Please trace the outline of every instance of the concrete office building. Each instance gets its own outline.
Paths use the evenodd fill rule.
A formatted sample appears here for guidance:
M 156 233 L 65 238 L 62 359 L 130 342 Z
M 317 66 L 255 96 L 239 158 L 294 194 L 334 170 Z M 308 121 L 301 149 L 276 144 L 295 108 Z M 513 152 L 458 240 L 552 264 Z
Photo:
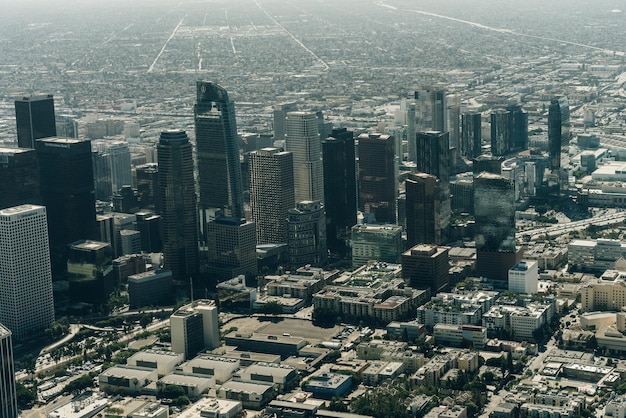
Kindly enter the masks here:
M 0 416 L 4 418 L 17 418 L 18 414 L 17 399 L 15 380 L 14 360 L 13 351 L 12 336 L 11 331 L 0 324 Z
M 256 224 L 257 238 L 257 244 L 282 243 L 287 243 L 287 221 L 289 210 L 295 207 L 293 155 L 291 152 L 283 152 L 276 148 L 266 148 L 249 153 L 250 191 L 250 205 L 253 219 Z
M 171 270 L 153 270 L 145 272 L 131 275 L 127 277 L 129 302 L 131 309 L 139 308 L 149 306 L 170 305 L 173 301 L 173 283 Z
M 510 269 L 508 277 L 509 291 L 517 293 L 534 294 L 538 292 L 538 265 L 536 261 L 530 260 L 522 260 Z
M 402 254 L 402 275 L 405 280 L 410 282 L 410 286 L 415 289 L 429 289 L 433 295 L 446 290 L 449 286 L 449 270 L 450 266 L 448 253 L 449 247 L 439 247 L 431 245 L 418 244 Z
M 219 347 L 220 343 L 219 336 L 218 309 L 213 300 L 197 300 L 188 305 L 183 306 L 170 316 L 171 342 L 172 351 L 184 354 L 186 359 L 190 359 L 194 357 L 201 351 L 205 349 L 213 349 Z
M 0 320 L 12 333 L 16 341 L 39 335 L 54 321 L 54 309 L 46 217 L 46 207 L 30 205 L 23 205 L 0 210 Z
M 223 217 L 210 222 L 207 227 L 208 247 L 208 271 L 212 279 L 219 282 L 231 279 L 240 275 L 256 276 L 258 269 L 256 255 L 256 227 L 254 222 L 246 222 L 244 218 Z

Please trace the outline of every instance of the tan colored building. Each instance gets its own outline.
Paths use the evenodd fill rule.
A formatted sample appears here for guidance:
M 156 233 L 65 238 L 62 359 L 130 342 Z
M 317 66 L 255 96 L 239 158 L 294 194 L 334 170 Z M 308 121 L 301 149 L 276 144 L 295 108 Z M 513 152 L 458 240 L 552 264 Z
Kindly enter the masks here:
M 624 306 L 626 306 L 626 283 L 624 280 L 626 273 L 619 273 L 619 276 L 613 281 L 606 281 L 602 280 L 584 287 L 581 290 L 581 303 L 583 311 L 619 311 Z

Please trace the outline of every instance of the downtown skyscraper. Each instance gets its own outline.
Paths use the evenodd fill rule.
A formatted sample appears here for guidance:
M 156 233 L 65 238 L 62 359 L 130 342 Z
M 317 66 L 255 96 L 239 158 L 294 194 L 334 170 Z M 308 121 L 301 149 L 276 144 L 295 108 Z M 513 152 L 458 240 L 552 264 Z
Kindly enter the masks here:
M 450 170 L 449 166 L 450 160 L 449 136 L 448 132 L 431 131 L 426 132 L 421 132 L 417 134 L 417 147 L 418 151 L 416 164 L 418 171 L 437 177 L 439 181 L 440 201 L 439 225 L 441 230 L 441 243 L 447 242 L 451 215 L 450 186 Z
M 244 218 L 243 190 L 239 146 L 236 128 L 236 121 L 233 101 L 229 100 L 227 91 L 218 85 L 210 82 L 197 81 L 197 100 L 194 110 L 194 116 L 198 170 L 199 198 L 200 207 L 203 212 L 208 209 L 223 209 L 225 215 L 236 218 Z M 201 228 L 204 232 L 205 218 Z
M 318 128 L 318 116 L 313 112 L 296 111 L 287 113 L 286 121 L 285 150 L 293 153 L 295 191 L 296 202 L 305 201 L 324 201 L 323 166 L 321 144 Z
M 260 150 L 251 152 L 249 158 L 250 184 L 250 202 L 252 217 L 256 224 L 257 244 L 282 243 L 287 243 L 287 219 L 290 210 L 295 207 L 295 201 L 293 171 L 293 154 L 276 148 L 264 148 Z
M 397 217 L 397 199 L 395 151 L 395 140 L 392 135 L 374 134 L 359 134 L 358 142 L 359 166 L 358 170 L 359 188 L 359 209 L 365 213 L 373 214 L 377 222 L 395 224 Z
M 33 205 L 21 205 L 0 210 L 0 322 L 10 329 L 15 339 L 20 340 L 40 335 L 54 320 L 54 310 L 50 258 L 45 207 Z
M 66 268 L 66 261 L 67 245 L 80 239 L 94 239 L 97 235 L 96 213 L 92 155 L 90 141 L 86 140 L 63 138 L 48 138 L 38 140 L 34 143 L 39 163 L 42 204 L 46 206 L 50 244 L 52 271 L 55 276 L 64 273 Z
M 161 235 L 163 247 L 164 265 L 166 269 L 171 270 L 174 280 L 186 281 L 198 273 L 199 265 L 198 230 L 195 187 L 194 180 L 194 165 L 192 153 L 192 146 L 185 131 L 179 130 L 169 130 L 161 133 L 158 146 L 158 158 L 159 174 L 157 199 L 162 221 L 161 228 Z
M 39 167 L 35 150 L 22 148 L 6 148 L 0 147 L 0 209 L 19 205 L 27 203 L 34 204 L 41 204 L 40 190 Z
M 345 254 L 347 241 L 350 237 L 352 227 L 357 221 L 357 202 L 355 143 L 353 132 L 349 131 L 345 128 L 333 129 L 331 136 L 322 142 L 325 201 L 327 232 L 326 236 L 328 249 L 333 253 Z
M 15 108 L 18 146 L 21 148 L 35 148 L 35 141 L 38 139 L 57 136 L 53 95 L 25 97 L 15 100 Z
M 14 418 L 18 417 L 17 395 L 16 391 L 15 378 L 14 357 L 13 353 L 12 332 L 0 324 L 0 417 L 7 418 Z

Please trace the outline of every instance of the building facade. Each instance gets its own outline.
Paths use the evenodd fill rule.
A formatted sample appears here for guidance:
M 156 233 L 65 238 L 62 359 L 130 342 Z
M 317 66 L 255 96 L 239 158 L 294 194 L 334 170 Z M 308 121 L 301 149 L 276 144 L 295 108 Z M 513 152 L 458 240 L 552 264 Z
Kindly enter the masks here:
M 23 205 L 0 210 L 0 320 L 12 333 L 16 341 L 39 335 L 54 321 L 54 309 L 46 217 L 46 207 L 30 205 Z
M 161 211 L 161 238 L 163 246 L 164 267 L 172 272 L 174 280 L 186 281 L 197 273 L 199 269 L 198 230 L 194 176 L 194 166 L 192 154 L 192 146 L 185 132 L 181 130 L 169 130 L 161 133 L 158 146 L 159 184 L 157 200 Z
M 442 225 L 441 212 L 441 191 L 440 193 L 441 182 L 434 176 L 423 173 L 409 174 L 405 182 L 406 204 L 406 223 L 407 245 L 412 246 L 418 244 L 441 244 L 447 225 Z
M 53 95 L 39 96 L 25 97 L 15 100 L 15 106 L 18 146 L 21 148 L 35 148 L 35 141 L 42 138 L 57 137 Z
M 355 225 L 352 229 L 351 235 L 352 253 L 352 265 L 354 268 L 362 266 L 372 260 L 393 263 L 398 263 L 403 248 L 402 237 L 402 227 L 395 225 Z
M 393 136 L 380 134 L 361 134 L 358 138 L 358 151 L 359 209 L 365 213 L 372 213 L 378 223 L 396 223 L 397 217 L 397 198 L 395 152 L 395 140 Z
M 325 198 L 324 198 L 326 217 L 327 232 L 326 236 L 328 249 L 333 253 L 337 253 L 341 256 L 346 254 L 347 249 L 346 244 L 350 234 L 351 227 L 356 224 L 357 203 L 355 142 L 353 132 L 342 129 L 333 129 L 330 137 L 324 140 L 322 144 Z
M 240 159 L 239 142 L 236 130 L 236 121 L 234 107 L 234 103 L 230 101 L 226 90 L 214 83 L 202 81 L 197 81 L 197 101 L 194 107 L 194 117 L 198 168 L 199 200 L 201 209 L 216 208 L 224 209 L 226 215 L 238 218 L 245 218 L 243 204 L 243 188 Z
M 31 149 L 13 148 L 6 148 L 0 147 L 0 209 L 26 204 L 41 204 L 40 190 L 39 167 L 35 150 Z
M 184 354 L 186 359 L 188 360 L 194 357 L 201 351 L 205 349 L 212 349 L 220 347 L 218 315 L 218 308 L 212 300 L 205 300 L 201 299 L 184 306 L 172 314 L 170 318 L 171 340 L 171 348 L 173 352 Z
M 65 272 L 66 265 L 67 245 L 81 239 L 95 239 L 97 235 L 94 182 L 90 141 L 86 140 L 57 138 L 37 139 L 35 146 L 40 168 L 40 187 L 42 199 L 42 203 L 46 208 L 52 267 L 53 274 L 60 275 Z
M 433 295 L 446 290 L 449 286 L 449 269 L 450 267 L 448 254 L 449 248 L 418 244 L 402 254 L 402 274 L 404 279 L 409 282 L 411 287 L 415 289 L 429 289 Z
M 14 360 L 13 351 L 12 336 L 11 331 L 0 324 L 0 416 L 4 418 L 17 418 L 18 414 L 17 399 L 15 380 Z
M 250 205 L 253 219 L 256 224 L 257 238 L 257 244 L 286 243 L 288 234 L 287 221 L 289 211 L 295 207 L 295 202 L 293 156 L 292 152 L 283 152 L 276 148 L 264 148 L 260 150 L 251 152 L 249 156 L 250 188 Z
M 211 222 L 207 225 L 208 248 L 208 271 L 212 279 L 219 282 L 243 275 L 253 278 L 257 274 L 256 243 L 256 226 L 254 222 L 246 222 L 245 219 L 228 217 L 223 217 Z
M 318 118 L 314 112 L 307 112 L 296 111 L 288 112 L 285 121 L 285 150 L 293 153 L 293 162 L 295 189 L 295 202 L 306 201 L 323 201 L 324 197 L 323 166 L 320 136 L 318 130 Z
M 474 209 L 476 233 L 475 237 L 477 253 L 477 273 L 490 279 L 507 280 L 508 270 L 520 260 L 516 247 L 515 234 L 515 199 L 513 181 L 492 173 L 483 172 L 474 178 Z
M 288 227 L 288 237 L 287 242 L 289 255 L 290 265 L 295 268 L 310 264 L 313 266 L 318 267 L 325 265 L 327 260 L 326 227 L 326 223 L 323 203 L 320 201 L 301 201 L 296 204 L 296 208 L 289 211 L 288 219 L 287 223 Z
M 482 137 L 481 124 L 481 113 L 471 113 L 463 113 L 461 119 L 461 155 L 469 159 L 473 159 L 481 154 Z

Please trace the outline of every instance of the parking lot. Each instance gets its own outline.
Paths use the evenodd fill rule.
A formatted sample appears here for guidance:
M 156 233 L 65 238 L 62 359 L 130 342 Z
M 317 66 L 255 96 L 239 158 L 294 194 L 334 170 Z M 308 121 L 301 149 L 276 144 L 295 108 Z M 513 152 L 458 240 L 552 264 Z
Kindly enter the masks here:
M 321 342 L 330 340 L 341 331 L 342 327 L 338 326 L 331 328 L 323 328 L 314 326 L 311 321 L 287 318 L 274 318 L 271 320 L 259 320 L 258 318 L 248 317 L 233 320 L 229 322 L 225 328 L 236 327 L 238 331 L 244 333 L 255 332 L 278 335 L 288 334 L 295 337 L 300 337 L 306 339 L 309 343 L 316 344 Z

